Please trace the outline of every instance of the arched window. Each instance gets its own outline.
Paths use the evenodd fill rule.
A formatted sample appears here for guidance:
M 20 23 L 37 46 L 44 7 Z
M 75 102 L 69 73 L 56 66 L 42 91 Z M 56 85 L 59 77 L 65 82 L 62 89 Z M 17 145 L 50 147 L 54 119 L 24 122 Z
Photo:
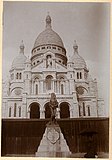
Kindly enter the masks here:
M 11 106 L 9 109 L 9 117 L 11 117 Z
M 39 81 L 39 77 L 35 77 L 34 81 L 37 82 Z
M 51 110 L 49 105 L 49 101 L 48 103 L 46 103 L 44 107 L 45 109 L 45 118 L 50 118 L 51 116 Z
M 39 48 L 36 50 L 39 51 L 41 49 Z
M 62 102 L 60 105 L 60 118 L 70 118 L 70 107 L 68 103 L 66 102 Z
M 37 96 L 38 94 L 38 85 L 36 83 L 36 92 L 35 92 Z
M 80 79 L 82 79 L 82 73 L 80 71 Z
M 63 81 L 64 81 L 64 77 L 60 77 L 60 80 Z
M 81 115 L 81 106 L 79 104 L 79 118 Z
M 88 108 L 88 116 L 90 116 L 90 106 L 86 107 Z
M 19 107 L 19 117 L 21 117 L 21 107 Z
M 23 78 L 22 77 L 21 72 L 19 75 L 19 79 Z
M 86 116 L 85 109 L 85 103 L 83 101 L 83 116 Z
M 62 83 L 61 86 L 61 94 L 64 94 L 64 87 Z
M 79 73 L 77 71 L 77 79 L 79 79 Z
M 34 102 L 31 104 L 30 105 L 30 118 L 33 119 L 35 118 L 39 119 L 40 117 L 40 105 L 38 103 Z
M 46 78 L 46 88 L 47 90 L 51 90 L 52 88 L 52 80 L 54 78 L 50 75 L 49 74 Z
M 16 79 L 20 78 L 19 77 L 19 73 L 16 74 Z
M 14 103 L 14 117 L 16 117 L 16 103 Z

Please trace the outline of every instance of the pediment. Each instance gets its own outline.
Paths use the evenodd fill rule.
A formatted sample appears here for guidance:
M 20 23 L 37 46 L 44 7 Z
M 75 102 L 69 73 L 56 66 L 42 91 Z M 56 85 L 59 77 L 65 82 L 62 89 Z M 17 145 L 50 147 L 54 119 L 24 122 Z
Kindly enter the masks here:
M 44 66 L 44 64 L 42 63 L 38 64 L 37 65 L 32 67 L 32 72 L 36 72 L 41 71 Z
M 59 71 L 66 71 L 67 67 L 66 69 L 66 66 L 61 65 L 63 64 L 56 63 L 56 70 Z
M 54 68 L 46 68 L 46 71 L 51 69 L 51 71 L 55 69 L 56 71 L 61 72 L 59 71 L 64 72 L 66 72 L 66 68 L 67 70 L 66 66 L 63 66 L 63 65 L 56 62 L 56 68 L 52 69 Z M 45 71 L 44 63 L 43 62 L 37 65 L 32 67 L 32 72 L 39 72 L 43 70 Z

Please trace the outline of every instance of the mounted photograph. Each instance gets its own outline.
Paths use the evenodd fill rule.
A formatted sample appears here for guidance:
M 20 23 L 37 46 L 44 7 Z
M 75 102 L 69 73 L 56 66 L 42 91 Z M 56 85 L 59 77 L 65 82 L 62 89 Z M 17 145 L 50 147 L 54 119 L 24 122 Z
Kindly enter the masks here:
M 2 22 L 3 20 L 2 35 L 2 98 L 1 117 L 2 121 L 1 128 L 1 157 L 44 157 L 81 158 L 109 158 L 109 127 L 110 91 L 110 3 L 72 2 L 55 2 L 5 1 L 4 0 L 3 5 Z

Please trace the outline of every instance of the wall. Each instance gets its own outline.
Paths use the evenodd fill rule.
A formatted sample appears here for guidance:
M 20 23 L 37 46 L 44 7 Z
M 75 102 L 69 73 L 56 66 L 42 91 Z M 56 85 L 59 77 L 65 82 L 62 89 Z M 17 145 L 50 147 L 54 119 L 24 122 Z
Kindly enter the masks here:
M 2 156 L 6 156 L 7 154 L 11 155 L 12 154 L 18 154 L 22 155 L 23 154 L 28 155 L 35 154 L 42 138 L 43 134 L 45 130 L 45 126 L 48 121 L 48 120 L 24 119 L 15 119 L 17 120 L 11 119 L 3 119 L 2 122 Z M 86 152 L 86 145 L 87 137 L 83 136 L 80 136 L 79 133 L 84 129 L 91 127 L 96 131 L 99 133 L 94 135 L 94 140 L 97 144 L 97 151 L 100 152 L 108 152 L 109 150 L 109 119 L 107 118 L 76 118 L 74 119 L 64 119 L 58 120 L 58 122 L 61 128 L 63 134 L 66 140 L 70 150 L 72 153 L 79 152 Z

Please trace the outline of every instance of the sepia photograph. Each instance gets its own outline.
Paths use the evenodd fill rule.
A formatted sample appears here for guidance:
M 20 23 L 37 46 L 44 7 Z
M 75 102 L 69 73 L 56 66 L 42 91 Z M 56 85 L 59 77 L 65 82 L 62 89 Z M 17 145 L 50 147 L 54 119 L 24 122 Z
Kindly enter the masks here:
M 3 1 L 2 24 L 2 88 L 1 125 L 1 157 L 26 157 L 71 158 L 109 158 L 109 133 L 110 85 L 110 2 L 103 2 L 48 2 L 14 1 Z

